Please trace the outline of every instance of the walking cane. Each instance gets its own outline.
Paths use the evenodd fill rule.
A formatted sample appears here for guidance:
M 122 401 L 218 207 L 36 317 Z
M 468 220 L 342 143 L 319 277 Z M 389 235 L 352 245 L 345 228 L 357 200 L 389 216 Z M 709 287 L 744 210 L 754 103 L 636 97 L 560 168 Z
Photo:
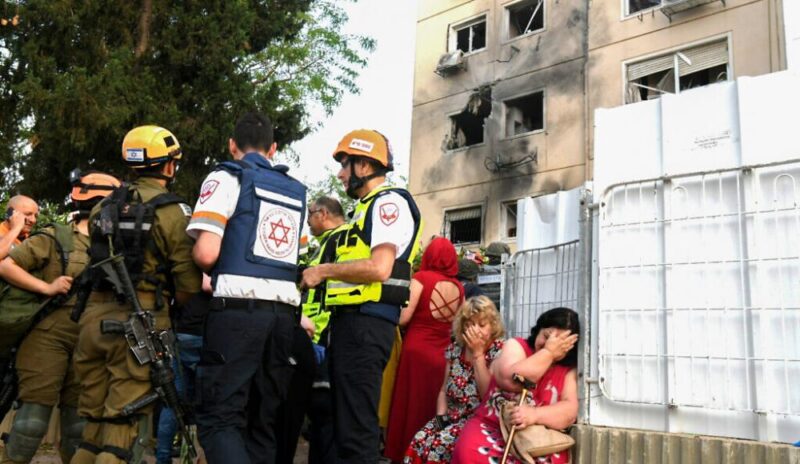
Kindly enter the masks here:
M 536 385 L 518 374 L 514 373 L 512 376 L 512 380 L 521 384 L 523 388 L 522 389 L 518 406 L 522 406 L 529 390 L 532 390 Z M 506 464 L 507 460 L 513 441 L 517 426 L 513 425 L 508 437 L 501 462 L 501 464 Z M 500 420 L 503 420 L 501 416 Z

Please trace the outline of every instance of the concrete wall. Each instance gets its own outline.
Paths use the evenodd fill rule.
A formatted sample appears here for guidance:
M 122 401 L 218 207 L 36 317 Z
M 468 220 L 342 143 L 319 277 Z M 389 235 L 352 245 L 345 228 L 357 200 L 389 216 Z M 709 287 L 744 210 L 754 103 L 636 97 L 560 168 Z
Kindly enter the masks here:
M 410 189 L 417 199 L 426 222 L 425 237 L 441 231 L 444 209 L 477 204 L 484 204 L 484 244 L 501 238 L 501 202 L 576 187 L 585 180 L 585 166 L 583 77 L 586 16 L 584 0 L 545 1 L 544 30 L 507 40 L 505 7 L 511 2 L 477 0 L 466 2 L 431 1 L 420 3 L 420 18 L 418 23 L 410 175 Z M 484 144 L 450 151 L 443 150 L 443 142 L 451 127 L 449 115 L 462 111 L 474 90 L 483 85 L 492 85 L 492 113 L 486 121 Z M 447 51 L 448 36 L 451 26 L 481 14 L 487 16 L 487 44 L 486 49 L 467 55 L 467 70 L 444 78 L 434 72 L 440 56 Z M 543 130 L 519 136 L 505 137 L 503 101 L 538 90 L 544 91 L 545 124 Z M 485 167 L 486 160 L 507 162 L 519 159 L 533 153 L 537 153 L 537 162 L 495 173 Z
M 624 62 L 668 52 L 714 38 L 729 38 L 731 78 L 759 75 L 785 69 L 788 33 L 784 33 L 784 9 L 782 0 L 731 0 L 714 2 L 673 15 L 671 20 L 657 9 L 625 17 L 623 0 L 545 0 L 544 30 L 507 41 L 505 7 L 513 2 L 486 0 L 455 1 L 433 0 L 419 2 L 409 184 L 426 220 L 425 236 L 441 232 L 444 209 L 477 204 L 484 204 L 483 245 L 501 238 L 501 202 L 576 187 L 592 176 L 593 110 L 624 104 Z M 492 113 L 486 121 L 485 143 L 454 151 L 443 150 L 443 143 L 451 128 L 449 115 L 461 112 L 476 88 L 487 85 L 492 87 Z M 485 13 L 487 20 L 487 47 L 466 57 L 467 70 L 442 78 L 434 72 L 440 56 L 448 50 L 448 34 L 452 26 Z M 544 89 L 545 127 L 542 131 L 511 138 L 504 137 L 503 100 L 540 89 Z M 485 168 L 487 160 L 514 161 L 536 151 L 538 162 L 494 173 Z
M 781 34 L 779 24 L 780 2 L 773 0 L 727 0 L 726 5 L 721 2 L 715 2 L 674 15 L 671 23 L 665 15 L 657 11 L 627 17 L 623 16 L 623 2 L 619 0 L 607 0 L 593 3 L 589 16 L 589 28 L 588 101 L 590 109 L 589 114 L 593 127 L 594 109 L 615 107 L 624 104 L 624 63 L 630 61 L 671 51 L 715 38 L 728 38 L 730 58 L 731 79 L 742 76 L 755 76 L 785 69 L 785 61 L 781 55 Z

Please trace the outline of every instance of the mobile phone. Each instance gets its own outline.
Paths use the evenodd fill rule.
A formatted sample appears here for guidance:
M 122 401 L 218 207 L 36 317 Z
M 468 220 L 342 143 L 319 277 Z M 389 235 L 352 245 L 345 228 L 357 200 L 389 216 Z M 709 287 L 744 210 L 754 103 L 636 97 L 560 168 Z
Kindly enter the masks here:
M 14 212 L 14 210 L 12 207 L 8 207 L 5 214 L 5 219 L 7 220 L 11 218 Z

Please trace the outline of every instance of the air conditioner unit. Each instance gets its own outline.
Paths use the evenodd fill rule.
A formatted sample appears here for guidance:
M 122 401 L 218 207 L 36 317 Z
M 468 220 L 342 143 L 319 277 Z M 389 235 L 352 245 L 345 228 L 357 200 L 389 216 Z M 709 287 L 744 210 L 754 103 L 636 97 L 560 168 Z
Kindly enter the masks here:
M 443 77 L 465 69 L 466 69 L 466 62 L 463 51 L 459 50 L 454 51 L 454 52 L 443 54 L 439 59 L 435 72 L 439 75 Z
M 689 9 L 718 1 L 722 1 L 724 7 L 725 5 L 725 0 L 662 0 L 662 5 L 661 12 L 671 20 L 672 15 Z

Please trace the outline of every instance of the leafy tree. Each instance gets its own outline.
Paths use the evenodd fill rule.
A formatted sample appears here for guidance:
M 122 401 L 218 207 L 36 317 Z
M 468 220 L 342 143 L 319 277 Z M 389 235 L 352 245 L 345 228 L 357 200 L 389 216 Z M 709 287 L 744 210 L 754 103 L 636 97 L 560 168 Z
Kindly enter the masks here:
M 68 187 L 68 172 L 76 166 L 126 175 L 119 157 L 122 138 L 134 126 L 148 123 L 161 125 L 175 133 L 185 153 L 176 185 L 177 192 L 193 201 L 202 178 L 217 161 L 227 159 L 227 141 L 238 113 L 255 108 L 272 118 L 278 144 L 287 145 L 314 130 L 309 117 L 310 106 L 319 105 L 330 113 L 346 92 L 358 92 L 355 80 L 375 42 L 368 38 L 340 33 L 347 16 L 335 0 L 144 0 L 125 2 L 86 2 L 74 0 L 0 0 L 8 11 L 18 8 L 19 25 L 0 27 L 0 164 L 0 181 L 7 191 L 14 189 L 41 200 L 62 202 Z

